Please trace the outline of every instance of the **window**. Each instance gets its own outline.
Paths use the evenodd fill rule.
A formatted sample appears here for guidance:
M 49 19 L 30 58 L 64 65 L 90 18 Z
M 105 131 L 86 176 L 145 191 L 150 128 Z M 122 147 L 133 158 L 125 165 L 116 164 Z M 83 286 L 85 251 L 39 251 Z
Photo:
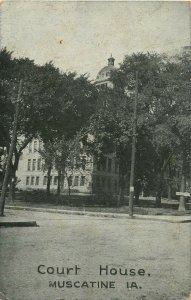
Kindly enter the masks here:
M 103 175 L 102 182 L 102 187 L 105 188 L 105 177 Z
M 118 182 L 119 181 L 115 180 L 115 189 L 116 193 L 118 189 Z
M 36 159 L 33 159 L 32 168 L 33 172 L 36 168 Z
M 37 170 L 41 170 L 41 159 L 40 157 L 37 161 Z
M 31 159 L 28 159 L 27 170 L 30 171 L 31 169 Z
M 31 185 L 34 185 L 34 176 L 31 176 Z
M 86 156 L 82 156 L 81 161 L 83 171 L 84 169 L 85 171 L 87 161 Z
M 99 188 L 100 186 L 100 176 L 96 176 L 96 187 Z
M 75 176 L 74 181 L 74 186 L 78 186 L 79 178 L 79 176 Z
M 39 150 L 42 150 L 43 146 L 42 148 L 43 144 L 41 140 L 39 142 Z
M 34 143 L 34 152 L 38 151 L 37 150 L 37 140 L 35 140 Z
M 115 173 L 119 172 L 118 171 L 118 164 L 116 158 L 115 160 Z
M 80 186 L 84 186 L 85 184 L 85 176 L 81 176 L 80 185 Z
M 47 185 L 47 176 L 44 176 L 43 181 L 43 185 Z
M 54 185 L 57 185 L 58 183 L 58 176 L 54 176 Z
M 33 152 L 32 151 L 32 142 L 30 142 L 28 148 L 29 146 L 29 153 Z
M 106 158 L 104 157 L 101 162 L 102 170 L 103 171 L 107 170 L 106 169 Z
M 108 158 L 108 172 L 111 172 L 112 160 L 111 158 Z
M 111 188 L 111 178 L 109 176 L 108 181 L 108 190 L 112 189 Z
M 21 152 L 20 156 L 20 160 L 23 160 L 23 153 Z
M 39 185 L 39 176 L 37 176 L 36 179 L 35 185 Z
M 71 186 L 72 186 L 73 177 L 71 176 L 69 176 L 68 181 L 68 185 Z
M 50 185 L 52 185 L 52 176 L 50 176 Z
M 26 185 L 29 185 L 30 183 L 30 177 L 28 175 L 26 178 Z

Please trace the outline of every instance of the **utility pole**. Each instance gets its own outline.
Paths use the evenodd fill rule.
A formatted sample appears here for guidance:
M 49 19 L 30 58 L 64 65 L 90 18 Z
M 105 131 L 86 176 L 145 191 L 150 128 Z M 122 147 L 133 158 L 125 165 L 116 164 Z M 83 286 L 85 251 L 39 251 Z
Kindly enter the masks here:
M 11 140 L 11 143 L 8 155 L 5 171 L 5 174 L 2 187 L 2 191 L 0 201 L 0 216 L 3 216 L 4 214 L 5 199 L 6 195 L 6 191 L 10 173 L 11 161 L 12 161 L 13 151 L 15 146 L 17 135 L 17 129 L 19 110 L 19 104 L 21 97 L 22 84 L 22 80 L 20 80 L 18 94 L 17 100 L 15 104 L 15 112 L 13 126 L 13 132 Z
M 129 201 L 129 216 L 132 217 L 133 217 L 133 211 L 134 193 L 134 182 L 135 164 L 136 146 L 136 142 L 137 124 L 137 109 L 138 91 L 138 71 L 136 71 L 136 75 L 135 92 L 134 106 L 133 119 L 133 129 L 132 144 L 131 163 L 130 182 Z

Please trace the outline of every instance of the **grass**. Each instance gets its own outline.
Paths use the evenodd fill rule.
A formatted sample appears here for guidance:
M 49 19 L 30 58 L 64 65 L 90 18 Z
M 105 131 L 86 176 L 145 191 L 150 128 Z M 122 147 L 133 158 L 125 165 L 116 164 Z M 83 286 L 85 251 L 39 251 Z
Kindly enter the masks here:
M 128 198 L 125 203 L 117 208 L 115 199 L 109 198 L 109 195 L 100 195 L 96 197 L 95 195 L 73 194 L 70 196 L 66 194 L 62 194 L 59 196 L 53 193 L 48 197 L 47 196 L 45 191 L 20 191 L 16 193 L 16 198 L 13 205 L 32 207 L 50 208 L 71 210 L 88 211 L 97 212 L 124 213 L 128 213 Z M 149 215 L 161 215 L 166 214 L 177 215 L 181 215 L 178 211 L 178 201 L 175 200 L 169 201 L 166 199 L 162 199 L 162 204 L 161 208 L 155 208 L 155 200 L 151 196 L 146 198 L 141 198 L 139 205 L 134 205 L 134 214 Z M 187 214 L 191 214 L 191 209 L 186 211 Z M 6 203 L 11 204 L 9 200 L 7 200 Z M 188 206 L 190 208 L 191 208 L 189 204 Z

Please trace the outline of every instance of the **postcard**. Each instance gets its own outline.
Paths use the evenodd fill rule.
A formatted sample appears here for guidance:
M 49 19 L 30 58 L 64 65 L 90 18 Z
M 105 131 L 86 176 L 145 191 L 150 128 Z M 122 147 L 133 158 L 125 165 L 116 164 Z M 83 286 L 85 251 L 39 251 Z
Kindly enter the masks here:
M 5 0 L 0 2 L 0 79 L 1 83 L 0 106 L 0 300 L 191 300 L 191 158 L 190 153 L 191 133 L 191 7 L 189 1 L 109 1 Z

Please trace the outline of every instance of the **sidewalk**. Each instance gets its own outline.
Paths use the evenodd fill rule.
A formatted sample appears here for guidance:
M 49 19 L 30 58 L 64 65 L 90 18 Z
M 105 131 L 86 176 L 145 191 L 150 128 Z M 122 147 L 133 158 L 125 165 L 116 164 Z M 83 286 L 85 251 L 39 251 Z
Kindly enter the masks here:
M 139 220 L 158 221 L 162 222 L 179 223 L 187 223 L 191 222 L 191 215 L 180 215 L 176 216 L 172 215 L 141 215 L 135 214 L 132 219 L 128 214 L 122 213 L 110 213 L 98 212 L 82 211 L 70 210 L 47 208 L 28 207 L 20 206 L 14 206 L 8 205 L 7 204 L 6 209 L 11 211 L 14 210 L 20 210 L 29 211 L 42 212 L 55 213 L 62 214 L 79 215 L 83 215 L 97 217 L 113 218 L 128 219 Z M 21 220 L 20 221 L 14 213 L 14 218 L 9 217 L 0 218 L 0 224 L 7 222 L 17 222 L 17 225 Z M 30 225 L 34 224 L 35 221 L 29 221 Z M 25 222 L 29 220 L 27 220 L 22 220 L 22 222 Z M 3 219 L 5 218 L 5 222 Z M 38 225 L 34 225 L 32 226 L 36 226 Z
M 38 226 L 35 220 L 29 220 L 29 218 L 28 217 L 24 218 L 22 216 L 22 218 L 10 209 L 9 210 L 8 214 L 5 208 L 5 216 L 1 217 L 0 218 L 0 227 L 36 227 Z M 0 299 L 1 300 L 1 297 Z

